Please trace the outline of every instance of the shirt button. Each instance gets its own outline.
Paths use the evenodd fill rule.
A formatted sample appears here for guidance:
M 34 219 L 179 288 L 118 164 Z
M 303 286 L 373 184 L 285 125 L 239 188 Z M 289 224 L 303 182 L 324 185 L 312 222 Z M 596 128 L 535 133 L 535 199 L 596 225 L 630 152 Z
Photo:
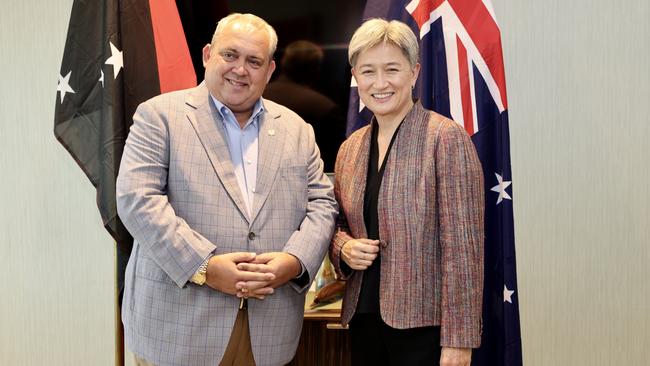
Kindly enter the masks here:
M 246 160 L 247 165 L 248 164 L 252 164 L 252 162 L 249 158 L 248 160 Z
M 257 235 L 253 232 L 249 232 L 248 235 L 248 239 L 251 240 L 255 240 L 256 236 Z

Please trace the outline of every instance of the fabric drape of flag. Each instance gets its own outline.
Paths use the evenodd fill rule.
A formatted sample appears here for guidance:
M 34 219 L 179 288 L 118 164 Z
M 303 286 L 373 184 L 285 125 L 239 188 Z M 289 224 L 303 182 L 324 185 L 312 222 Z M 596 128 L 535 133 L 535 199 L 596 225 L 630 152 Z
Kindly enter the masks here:
M 522 365 L 522 358 L 515 256 L 508 117 L 504 68 L 499 28 L 490 0 L 368 0 L 363 19 L 377 17 L 400 20 L 408 24 L 420 39 L 420 56 L 421 70 L 415 93 L 425 107 L 451 118 L 465 128 L 472 138 L 483 166 L 486 196 L 485 221 L 485 271 L 482 342 L 481 347 L 473 352 L 472 364 L 485 366 Z M 370 122 L 371 113 L 361 104 L 353 80 L 348 115 L 348 134 Z
M 115 196 L 115 182 L 125 142 L 136 107 L 142 102 L 160 93 L 196 86 L 196 77 L 175 2 L 171 0 L 105 0 L 99 1 L 75 0 L 73 4 L 58 84 L 54 124 L 54 135 L 69 152 L 97 189 L 97 204 L 105 227 L 116 241 L 118 246 L 118 287 L 123 288 L 123 273 L 132 244 L 132 239 L 117 215 Z

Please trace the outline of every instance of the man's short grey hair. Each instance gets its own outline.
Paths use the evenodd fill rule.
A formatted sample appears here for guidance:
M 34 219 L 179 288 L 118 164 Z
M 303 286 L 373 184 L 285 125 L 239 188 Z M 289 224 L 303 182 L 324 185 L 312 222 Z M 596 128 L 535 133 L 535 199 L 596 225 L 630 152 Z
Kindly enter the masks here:
M 418 61 L 419 44 L 417 38 L 409 26 L 402 22 L 394 20 L 390 21 L 379 18 L 373 18 L 364 22 L 354 33 L 349 44 L 348 56 L 350 65 L 354 68 L 358 57 L 361 53 L 378 45 L 384 43 L 392 44 L 400 49 L 409 62 L 411 67 L 415 67 Z
M 212 38 L 211 44 L 214 44 L 219 35 L 230 25 L 237 22 L 241 24 L 246 31 L 265 31 L 268 36 L 269 43 L 268 47 L 270 59 L 272 59 L 277 47 L 278 38 L 274 28 L 261 18 L 252 14 L 233 13 L 221 19 L 217 24 L 217 26 Z

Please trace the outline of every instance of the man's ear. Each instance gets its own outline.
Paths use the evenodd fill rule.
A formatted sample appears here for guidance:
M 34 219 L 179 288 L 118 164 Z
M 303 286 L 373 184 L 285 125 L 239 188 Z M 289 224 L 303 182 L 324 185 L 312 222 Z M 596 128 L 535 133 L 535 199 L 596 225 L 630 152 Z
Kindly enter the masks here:
M 276 67 L 276 65 L 275 60 L 271 60 L 270 63 L 268 72 L 267 77 L 267 83 L 269 82 L 272 75 Z
M 205 67 L 210 57 L 211 46 L 210 44 L 206 44 L 202 50 L 202 56 L 203 66 Z

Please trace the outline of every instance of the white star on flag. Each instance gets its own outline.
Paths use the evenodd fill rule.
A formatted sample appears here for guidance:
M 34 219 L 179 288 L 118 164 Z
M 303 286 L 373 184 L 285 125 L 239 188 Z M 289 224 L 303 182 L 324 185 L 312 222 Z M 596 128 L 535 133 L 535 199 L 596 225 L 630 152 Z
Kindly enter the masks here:
M 69 80 L 71 75 L 71 71 L 69 71 L 67 75 L 63 78 L 59 73 L 59 79 L 57 87 L 57 91 L 60 91 L 60 102 L 62 103 L 64 99 L 64 97 L 67 92 L 71 93 L 75 93 L 75 91 L 71 88 L 69 84 Z
M 113 67 L 113 73 L 114 79 L 116 79 L 120 71 L 123 66 L 123 59 L 122 52 L 109 41 L 111 49 L 111 56 L 106 60 L 105 64 L 112 65 Z
M 101 82 L 103 88 L 104 86 L 104 75 L 103 70 L 100 69 L 100 79 L 99 77 L 98 81 Z
M 511 297 L 514 293 L 516 291 L 510 290 L 508 289 L 504 283 L 504 290 L 503 292 L 504 302 L 508 302 L 512 304 L 512 300 Z
M 491 191 L 498 192 L 499 194 L 496 204 L 497 204 L 501 203 L 503 199 L 513 200 L 512 199 L 506 191 L 506 188 L 511 185 L 511 181 L 504 181 L 502 177 L 502 176 L 497 173 L 495 173 L 498 183 L 497 185 L 491 188 Z

